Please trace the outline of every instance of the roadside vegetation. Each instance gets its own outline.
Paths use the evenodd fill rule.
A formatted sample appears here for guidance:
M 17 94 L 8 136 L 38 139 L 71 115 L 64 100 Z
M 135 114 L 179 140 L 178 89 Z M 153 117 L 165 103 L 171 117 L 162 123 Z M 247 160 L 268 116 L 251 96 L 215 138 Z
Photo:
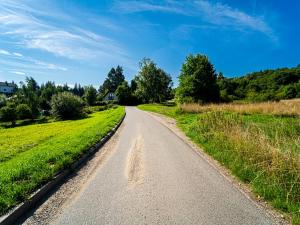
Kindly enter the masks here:
M 287 101 L 288 100 L 277 102 L 271 102 L 251 103 L 247 103 L 241 104 L 235 103 L 225 104 L 227 103 L 217 104 L 207 104 L 205 105 L 193 103 L 194 104 L 183 104 L 179 106 L 182 111 L 190 113 L 194 113 L 211 112 L 211 111 L 216 112 L 235 112 L 241 114 L 264 114 L 268 115 L 289 116 L 296 116 L 294 117 L 300 116 L 300 99 L 293 100 Z
M 10 208 L 26 199 L 32 192 L 53 178 L 60 170 L 69 166 L 83 154 L 93 145 L 108 133 L 118 122 L 124 114 L 124 107 L 115 107 L 104 111 L 94 113 L 85 118 L 76 120 L 58 121 L 11 128 L 0 128 L 0 214 L 4 214 Z
M 175 118 L 179 126 L 191 139 L 243 181 L 249 183 L 255 193 L 268 201 L 275 207 L 291 216 L 294 224 L 300 224 L 300 101 L 295 99 L 300 97 L 300 67 L 261 71 L 234 78 L 226 78 L 221 72 L 217 72 L 206 55 L 188 55 L 180 70 L 178 87 L 172 89 L 173 82 L 170 75 L 150 59 L 144 58 L 140 63 L 139 71 L 130 82 L 126 82 L 122 66 L 112 67 L 97 91 L 92 85 L 83 87 L 76 83 L 73 88 L 66 85 L 58 85 L 50 81 L 40 85 L 31 77 L 27 77 L 19 86 L 15 84 L 15 92 L 9 95 L 0 95 L 0 213 L 4 213 L 9 208 L 25 199 L 32 191 L 53 177 L 55 173 L 75 160 L 92 144 L 106 133 L 124 114 L 124 109 L 116 105 L 139 105 L 140 109 L 159 113 Z
M 247 111 L 247 105 L 222 105 L 218 109 L 216 105 L 206 105 L 197 106 L 195 111 L 195 105 L 174 106 L 154 105 L 139 105 L 140 109 L 163 114 L 176 119 L 178 125 L 188 137 L 200 146 L 206 152 L 216 159 L 223 165 L 232 171 L 233 174 L 250 185 L 252 189 L 259 197 L 268 201 L 276 208 L 288 213 L 292 218 L 294 224 L 300 224 L 300 116 L 288 116 L 293 114 L 293 106 L 290 113 L 285 111 L 280 115 L 275 107 L 273 113 L 266 103 L 265 105 L 267 109 L 262 110 L 263 105 L 258 103 L 259 113 L 253 109 L 254 105 L 250 104 Z M 290 102 L 291 106 L 295 104 L 295 108 L 298 103 L 294 102 Z M 240 106 L 244 110 L 236 110 Z
M 222 73 L 216 73 L 213 65 L 205 55 L 189 55 L 183 63 L 179 77 L 179 84 L 175 91 L 175 101 L 172 107 L 169 100 L 166 104 L 151 104 L 139 105 L 140 109 L 159 113 L 174 118 L 179 126 L 188 137 L 229 170 L 242 181 L 250 185 L 251 189 L 256 193 L 258 198 L 262 198 L 270 203 L 276 208 L 287 214 L 294 224 L 300 224 L 300 100 L 281 100 L 300 97 L 300 67 L 288 69 L 268 70 L 250 74 L 239 78 L 225 78 Z
M 229 78 L 224 77 L 222 73 L 219 72 L 217 82 L 220 89 L 220 93 L 222 101 L 230 102 L 238 100 L 250 101 L 254 102 L 271 101 L 276 101 L 284 99 L 300 98 L 300 64 L 296 67 L 292 68 L 283 68 L 271 70 L 267 70 L 251 73 L 241 77 Z

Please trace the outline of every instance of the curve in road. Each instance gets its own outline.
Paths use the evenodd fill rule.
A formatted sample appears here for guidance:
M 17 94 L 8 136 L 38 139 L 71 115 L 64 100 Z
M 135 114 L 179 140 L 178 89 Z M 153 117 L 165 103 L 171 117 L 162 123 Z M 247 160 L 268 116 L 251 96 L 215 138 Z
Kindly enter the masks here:
M 92 179 L 85 185 L 81 191 L 63 210 L 53 224 L 190 224 L 203 224 L 207 225 L 214 224 L 244 224 L 276 224 L 266 211 L 250 200 L 226 179 L 206 161 L 200 157 L 184 142 L 168 129 L 148 114 L 133 107 L 126 107 L 127 114 L 114 151 L 107 162 L 98 169 Z

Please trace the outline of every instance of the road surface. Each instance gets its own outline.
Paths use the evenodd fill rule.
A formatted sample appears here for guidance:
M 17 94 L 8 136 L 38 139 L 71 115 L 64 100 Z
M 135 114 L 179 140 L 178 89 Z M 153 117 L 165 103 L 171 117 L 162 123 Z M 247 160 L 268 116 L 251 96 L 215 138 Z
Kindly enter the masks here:
M 172 132 L 147 113 L 132 107 L 126 107 L 127 115 L 114 150 L 108 160 L 97 170 L 93 176 L 77 195 L 62 210 L 53 224 L 131 224 L 193 224 L 218 225 L 275 224 L 274 220 L 260 207 L 241 192 L 226 179 L 212 166 Z

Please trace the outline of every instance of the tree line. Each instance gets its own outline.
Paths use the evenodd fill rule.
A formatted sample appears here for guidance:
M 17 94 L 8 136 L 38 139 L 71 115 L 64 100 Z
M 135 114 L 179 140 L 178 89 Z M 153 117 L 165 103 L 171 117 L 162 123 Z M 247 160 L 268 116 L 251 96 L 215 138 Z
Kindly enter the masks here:
M 232 78 L 225 78 L 222 73 L 217 73 L 213 65 L 207 56 L 199 54 L 188 56 L 182 66 L 180 74 L 178 87 L 172 89 L 173 83 L 171 76 L 150 59 L 144 58 L 140 63 L 138 74 L 129 82 L 126 82 L 122 67 L 118 66 L 109 71 L 106 78 L 97 91 L 93 86 L 82 86 L 76 83 L 73 88 L 66 85 L 57 85 L 53 82 L 49 81 L 40 85 L 31 77 L 27 77 L 16 89 L 12 96 L 8 96 L 0 95 L 0 119 L 3 121 L 15 121 L 17 118 L 22 119 L 36 118 L 42 115 L 52 115 L 63 119 L 78 116 L 82 111 L 85 106 L 106 105 L 105 96 L 110 93 L 114 93 L 117 98 L 112 102 L 124 105 L 134 105 L 142 103 L 161 103 L 170 100 L 174 100 L 178 103 L 192 103 L 228 102 L 238 100 L 257 101 L 276 100 L 300 97 L 300 66 L 293 68 L 286 68 L 274 70 L 268 70 L 252 73 L 242 77 Z
M 253 102 L 254 101 L 258 102 L 265 101 L 275 101 L 285 99 L 300 98 L 300 64 L 296 68 L 283 68 L 272 70 L 267 70 L 251 73 L 241 77 L 233 78 L 228 78 L 224 77 L 221 72 L 218 76 L 217 82 L 219 87 L 222 101 L 229 102 L 236 100 L 244 100 Z

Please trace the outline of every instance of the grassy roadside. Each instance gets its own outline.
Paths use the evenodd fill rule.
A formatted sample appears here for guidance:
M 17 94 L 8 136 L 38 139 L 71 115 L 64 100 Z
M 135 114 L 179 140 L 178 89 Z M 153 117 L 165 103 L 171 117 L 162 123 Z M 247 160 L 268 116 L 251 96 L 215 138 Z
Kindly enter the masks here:
M 0 129 L 0 215 L 4 214 L 7 210 L 28 197 L 32 192 L 55 176 L 58 171 L 69 166 L 93 145 L 108 133 L 118 122 L 125 113 L 124 107 L 118 107 L 116 108 L 107 110 L 91 114 L 88 118 L 79 120 L 61 121 L 42 124 L 38 124 L 6 129 Z
M 233 174 L 243 181 L 250 184 L 253 191 L 259 196 L 270 202 L 274 207 L 281 210 L 291 216 L 293 224 L 300 224 L 300 118 L 294 115 L 274 116 L 269 109 L 265 111 L 261 110 L 259 114 L 251 105 L 251 110 L 247 111 L 243 105 L 243 110 L 222 107 L 228 110 L 212 110 L 201 107 L 201 113 L 192 113 L 183 108 L 171 107 L 159 105 L 140 105 L 139 109 L 160 113 L 176 119 L 178 125 L 186 134 L 190 138 L 224 166 L 231 170 Z M 197 108 L 188 106 L 189 110 Z

